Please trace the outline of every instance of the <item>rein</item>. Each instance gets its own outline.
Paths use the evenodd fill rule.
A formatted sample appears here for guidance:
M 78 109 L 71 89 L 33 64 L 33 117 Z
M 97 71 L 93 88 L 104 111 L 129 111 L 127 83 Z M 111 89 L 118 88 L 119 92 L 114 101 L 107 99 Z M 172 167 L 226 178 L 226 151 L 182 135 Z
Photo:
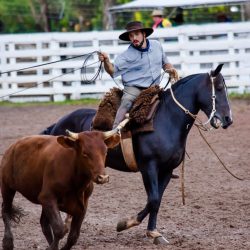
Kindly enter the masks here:
M 196 126 L 202 138 L 206 143 L 210 149 L 212 151 L 226 171 L 230 174 L 235 178 L 242 181 L 243 179 L 238 177 L 229 170 L 226 166 L 212 147 L 201 132 L 201 130 L 206 131 L 210 131 L 214 128 L 210 128 L 206 125 L 210 122 L 214 115 L 216 111 L 215 102 L 216 97 L 215 92 L 214 81 L 214 77 L 212 77 L 210 73 L 209 75 L 212 86 L 212 110 L 210 114 L 209 119 L 205 122 L 203 123 L 197 116 L 197 115 L 192 113 L 181 104 L 175 97 L 173 91 L 171 87 L 173 83 L 173 81 L 171 81 L 170 90 L 171 95 L 174 101 L 184 112 L 190 116 L 196 121 L 194 125 Z M 181 173 L 181 181 L 182 201 L 183 205 L 185 205 L 185 195 L 184 178 L 184 174 L 185 156 L 182 162 Z
M 226 170 L 228 173 L 229 173 L 235 178 L 239 180 L 243 181 L 244 179 L 238 177 L 229 170 L 223 162 L 215 151 L 211 146 L 204 136 L 199 128 L 200 127 L 197 127 L 200 135 L 206 143 L 210 149 L 215 155 L 219 161 Z

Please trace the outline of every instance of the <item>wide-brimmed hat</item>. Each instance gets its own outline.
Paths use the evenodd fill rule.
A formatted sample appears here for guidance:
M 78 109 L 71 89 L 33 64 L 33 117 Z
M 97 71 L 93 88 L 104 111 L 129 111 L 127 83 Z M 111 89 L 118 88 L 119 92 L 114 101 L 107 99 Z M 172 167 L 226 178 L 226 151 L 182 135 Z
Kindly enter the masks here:
M 161 10 L 157 10 L 157 9 L 153 11 L 151 15 L 152 16 L 163 16 L 163 11 Z
M 125 28 L 127 31 L 123 33 L 119 36 L 119 40 L 120 39 L 124 41 L 130 41 L 129 36 L 129 32 L 136 31 L 136 30 L 140 30 L 144 32 L 145 32 L 146 36 L 147 37 L 152 34 L 154 30 L 151 28 L 144 28 L 142 23 L 138 21 L 132 21 L 127 24 Z

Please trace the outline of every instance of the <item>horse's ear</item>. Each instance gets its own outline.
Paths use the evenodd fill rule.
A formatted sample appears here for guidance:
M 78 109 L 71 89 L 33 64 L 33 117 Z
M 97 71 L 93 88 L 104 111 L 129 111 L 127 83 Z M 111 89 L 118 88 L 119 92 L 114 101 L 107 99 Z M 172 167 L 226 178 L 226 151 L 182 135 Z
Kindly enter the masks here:
M 212 77 L 216 77 L 220 72 L 224 64 L 219 64 L 215 70 L 213 70 L 215 71 L 211 70 L 211 75 Z

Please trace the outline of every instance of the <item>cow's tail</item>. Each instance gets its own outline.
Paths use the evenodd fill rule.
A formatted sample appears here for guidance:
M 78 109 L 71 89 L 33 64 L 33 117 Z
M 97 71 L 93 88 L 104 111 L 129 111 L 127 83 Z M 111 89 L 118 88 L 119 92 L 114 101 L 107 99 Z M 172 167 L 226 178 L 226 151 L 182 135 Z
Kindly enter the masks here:
M 56 124 L 55 122 L 53 125 L 52 123 L 52 125 L 48 127 L 44 130 L 41 132 L 39 133 L 42 135 L 50 135 L 52 130 Z
M 26 214 L 23 209 L 17 206 L 13 205 L 12 206 L 12 207 L 9 213 L 9 216 L 10 220 L 17 224 L 19 223 L 22 217 L 26 215 Z

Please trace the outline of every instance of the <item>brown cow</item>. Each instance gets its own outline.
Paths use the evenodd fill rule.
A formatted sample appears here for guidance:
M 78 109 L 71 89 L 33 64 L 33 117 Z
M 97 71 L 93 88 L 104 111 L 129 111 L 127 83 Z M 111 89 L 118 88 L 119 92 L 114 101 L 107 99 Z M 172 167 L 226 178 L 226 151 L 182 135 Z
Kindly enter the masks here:
M 42 212 L 40 220 L 42 230 L 50 246 L 48 249 L 58 249 L 59 245 L 59 240 L 62 239 L 67 232 L 67 228 L 63 223 L 60 213 L 62 211 L 72 216 L 71 226 L 68 238 L 63 250 L 70 249 L 76 242 L 79 236 L 80 228 L 86 212 L 89 197 L 93 190 L 93 181 L 97 183 L 102 184 L 108 181 L 108 177 L 105 173 L 105 160 L 107 152 L 107 147 L 114 147 L 117 143 L 117 136 L 113 135 L 112 131 L 106 132 L 96 132 L 84 132 L 77 134 L 69 132 L 67 136 L 46 136 L 42 135 L 25 137 L 10 146 L 4 155 L 1 164 L 2 173 L 1 182 L 1 188 L 3 201 L 2 206 L 2 216 L 4 223 L 5 229 L 3 241 L 3 250 L 14 249 L 13 238 L 10 225 L 11 220 L 19 221 L 20 211 L 12 205 L 15 193 L 18 191 L 29 200 L 34 203 L 42 205 Z

